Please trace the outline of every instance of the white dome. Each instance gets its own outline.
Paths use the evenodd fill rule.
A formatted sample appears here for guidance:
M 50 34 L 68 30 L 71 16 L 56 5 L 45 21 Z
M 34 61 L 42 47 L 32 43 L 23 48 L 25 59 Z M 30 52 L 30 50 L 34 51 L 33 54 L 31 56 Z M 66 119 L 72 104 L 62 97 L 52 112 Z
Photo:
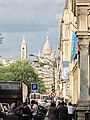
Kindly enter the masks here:
M 52 47 L 48 40 L 48 36 L 47 39 L 43 47 L 43 54 L 51 54 L 52 51 Z

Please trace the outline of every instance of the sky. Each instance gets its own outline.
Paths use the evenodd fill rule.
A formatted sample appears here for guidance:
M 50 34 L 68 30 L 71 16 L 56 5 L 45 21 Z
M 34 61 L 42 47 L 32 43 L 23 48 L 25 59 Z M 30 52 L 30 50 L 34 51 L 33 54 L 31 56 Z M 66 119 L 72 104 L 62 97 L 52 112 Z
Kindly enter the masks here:
M 21 49 L 21 45 L 23 37 L 24 35 L 26 38 L 27 46 L 27 50 L 28 60 L 29 58 L 29 54 L 32 54 L 37 55 L 40 49 L 41 52 L 44 44 L 46 40 L 47 35 L 50 43 L 51 43 L 53 51 L 56 52 L 57 52 L 59 46 L 60 32 L 60 24 L 66 0 L 0 0 L 0 33 L 2 34 L 3 38 L 3 42 L 4 43 L 0 44 L 0 56 L 5 59 L 9 60 L 16 59 L 20 59 Z

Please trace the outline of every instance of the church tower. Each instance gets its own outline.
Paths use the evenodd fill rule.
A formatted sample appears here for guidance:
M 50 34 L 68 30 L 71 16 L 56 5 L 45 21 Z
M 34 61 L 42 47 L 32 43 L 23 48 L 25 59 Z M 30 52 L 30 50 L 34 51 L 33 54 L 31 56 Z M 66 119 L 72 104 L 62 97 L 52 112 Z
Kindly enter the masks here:
M 27 46 L 25 36 L 23 36 L 23 38 L 21 46 L 21 60 L 27 60 Z

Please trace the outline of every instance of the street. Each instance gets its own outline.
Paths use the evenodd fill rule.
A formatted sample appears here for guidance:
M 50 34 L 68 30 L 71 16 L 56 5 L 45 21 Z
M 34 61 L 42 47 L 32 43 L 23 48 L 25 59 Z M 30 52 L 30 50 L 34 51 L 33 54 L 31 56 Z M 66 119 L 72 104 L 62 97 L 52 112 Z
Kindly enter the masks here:
M 19 116 L 11 115 L 6 115 L 4 119 L 5 120 L 19 120 L 18 117 Z M 3 120 L 1 117 L 0 120 Z
M 3 120 L 15 120 L 19 120 L 19 117 L 14 115 L 9 115 L 5 116 L 5 119 Z M 48 120 L 48 119 L 47 115 L 44 120 Z M 4 119 L 0 118 L 0 120 L 2 120 Z

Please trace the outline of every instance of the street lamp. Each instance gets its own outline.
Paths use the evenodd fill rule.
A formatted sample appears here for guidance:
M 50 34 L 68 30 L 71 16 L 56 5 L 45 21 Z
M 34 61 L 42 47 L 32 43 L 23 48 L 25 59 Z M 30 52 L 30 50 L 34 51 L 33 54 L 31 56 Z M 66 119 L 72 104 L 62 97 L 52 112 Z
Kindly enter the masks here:
M 28 55 L 31 56 L 35 57 L 39 59 L 40 58 L 44 60 L 44 65 L 47 65 L 51 67 L 52 68 L 53 80 L 53 85 L 52 83 L 53 87 L 53 91 L 51 92 L 55 92 L 55 63 L 53 63 L 50 59 L 42 57 L 39 57 L 33 54 Z

